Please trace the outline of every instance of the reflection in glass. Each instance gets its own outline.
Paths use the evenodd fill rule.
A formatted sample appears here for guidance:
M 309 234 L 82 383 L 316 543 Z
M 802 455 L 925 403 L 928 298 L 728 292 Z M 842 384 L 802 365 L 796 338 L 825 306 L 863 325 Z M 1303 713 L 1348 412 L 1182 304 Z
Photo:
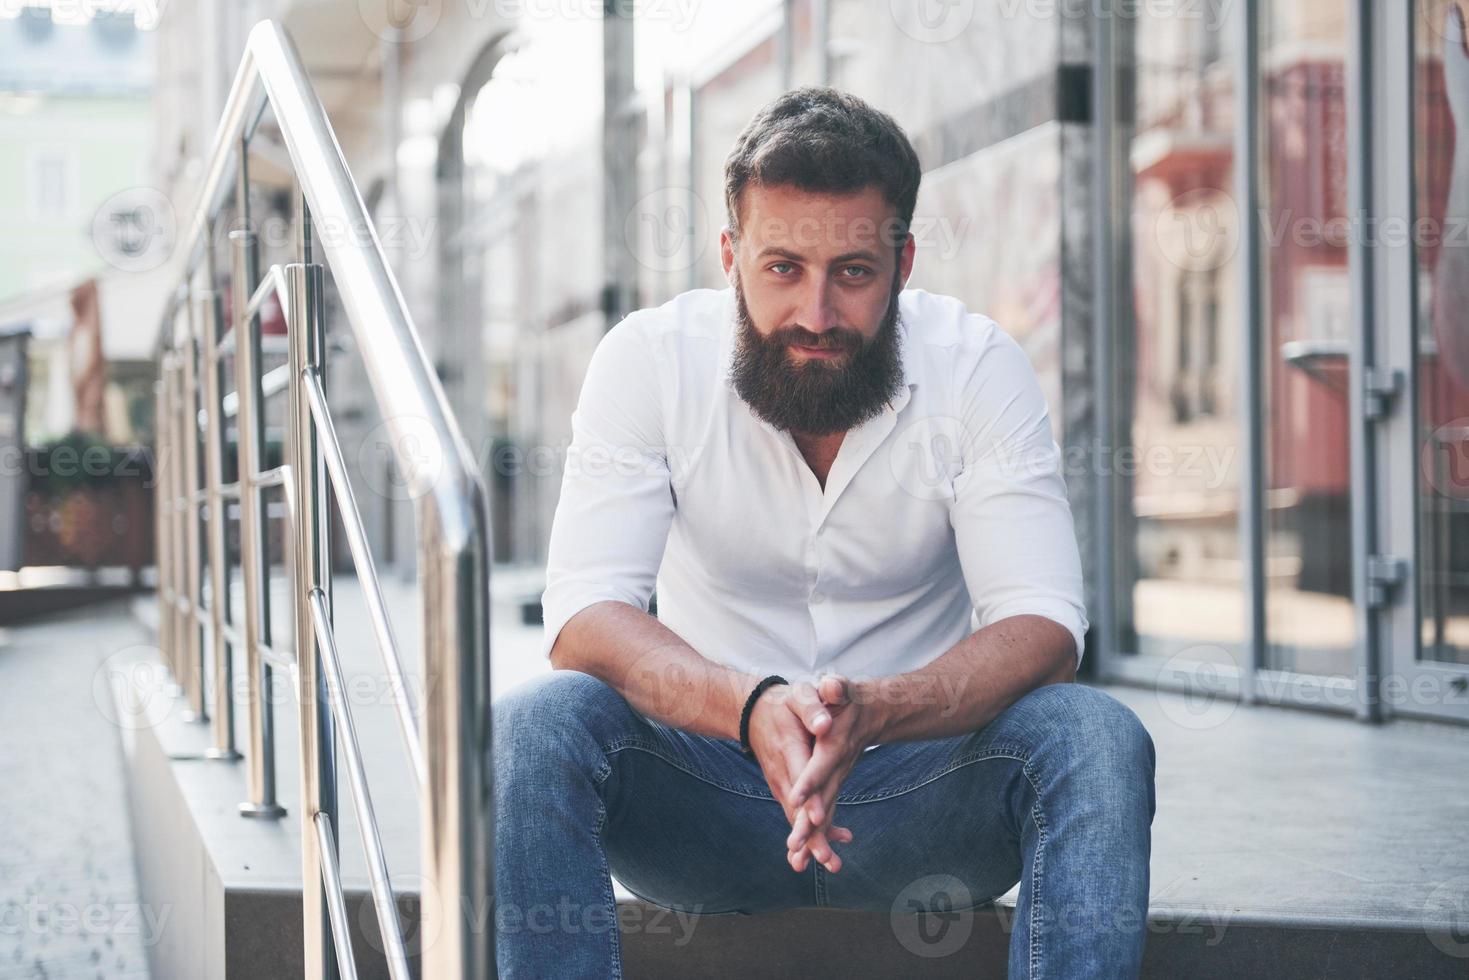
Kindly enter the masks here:
M 1465 41 L 1469 4 L 1421 4 L 1416 25 L 1416 209 L 1420 218 L 1416 246 L 1419 270 L 1418 363 L 1420 455 L 1419 506 L 1419 583 L 1422 614 L 1422 658 L 1469 665 L 1469 48 Z
M 1236 302 L 1238 219 L 1230 194 L 1233 178 L 1234 93 L 1227 28 L 1203 19 L 1140 13 L 1130 36 L 1136 127 L 1130 142 L 1131 252 L 1131 296 L 1123 299 L 1115 352 L 1119 448 L 1110 447 L 1101 459 L 1119 488 L 1115 543 L 1120 651 L 1242 667 L 1246 617 L 1239 552 L 1239 451 L 1242 408 L 1236 395 L 1241 324 Z
M 1272 0 L 1261 7 L 1260 71 L 1262 290 L 1262 367 L 1264 495 L 1261 505 L 1266 557 L 1266 667 L 1304 673 L 1351 676 L 1354 672 L 1354 618 L 1351 595 L 1350 457 L 1347 377 L 1350 323 L 1347 215 L 1348 165 L 1344 69 L 1346 0 Z

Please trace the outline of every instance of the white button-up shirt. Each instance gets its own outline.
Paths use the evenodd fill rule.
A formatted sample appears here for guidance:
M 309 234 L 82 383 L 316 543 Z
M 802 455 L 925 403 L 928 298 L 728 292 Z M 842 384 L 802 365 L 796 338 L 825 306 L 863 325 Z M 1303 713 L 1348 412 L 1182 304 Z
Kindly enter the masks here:
M 734 288 L 689 290 L 657 308 L 635 311 L 602 336 L 591 358 L 576 409 L 549 545 L 543 655 L 572 615 L 599 600 L 619 600 L 646 611 L 656 585 L 657 618 L 708 660 L 758 675 L 879 677 L 920 669 L 978 628 L 1017 614 L 1039 614 L 1065 626 L 1076 639 L 1078 664 L 1087 623 L 1077 542 L 1045 399 L 1025 353 L 993 320 L 968 312 L 958 299 L 912 288 L 899 293 L 904 386 L 884 411 L 846 433 L 823 488 L 790 435 L 758 419 L 735 390 L 728 374 L 736 333 Z

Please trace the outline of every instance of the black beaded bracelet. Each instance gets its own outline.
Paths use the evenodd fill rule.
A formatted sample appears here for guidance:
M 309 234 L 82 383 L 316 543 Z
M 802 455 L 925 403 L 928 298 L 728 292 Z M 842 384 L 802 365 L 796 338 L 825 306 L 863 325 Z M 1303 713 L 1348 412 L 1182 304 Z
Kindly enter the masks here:
M 748 740 L 749 721 L 755 704 L 758 699 L 765 690 L 772 685 L 789 683 L 786 679 L 778 675 L 769 675 L 759 682 L 748 697 L 743 708 L 740 723 L 739 739 L 742 752 L 747 756 L 753 756 L 753 751 Z

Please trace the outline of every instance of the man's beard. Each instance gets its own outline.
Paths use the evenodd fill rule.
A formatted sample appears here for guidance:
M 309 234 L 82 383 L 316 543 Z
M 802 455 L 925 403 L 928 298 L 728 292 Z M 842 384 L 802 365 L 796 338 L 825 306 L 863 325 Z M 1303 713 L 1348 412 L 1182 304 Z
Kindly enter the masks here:
M 778 429 L 804 434 L 825 435 L 848 431 L 880 413 L 902 388 L 904 377 L 898 322 L 900 283 L 896 270 L 888 306 L 875 337 L 866 341 L 858 331 L 839 326 L 817 335 L 801 327 L 781 328 L 763 337 L 752 323 L 737 271 L 734 284 L 737 301 L 736 324 L 737 336 L 729 375 L 737 391 L 757 416 Z M 845 357 L 834 359 L 804 358 L 797 364 L 789 347 L 797 342 L 818 347 L 849 350 Z

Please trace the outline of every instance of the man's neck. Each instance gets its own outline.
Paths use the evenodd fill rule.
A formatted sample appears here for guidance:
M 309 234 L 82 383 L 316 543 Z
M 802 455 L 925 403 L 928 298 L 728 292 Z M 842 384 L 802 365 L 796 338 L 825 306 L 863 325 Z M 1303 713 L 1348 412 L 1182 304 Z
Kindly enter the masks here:
M 812 435 L 791 430 L 791 436 L 824 491 L 827 477 L 845 436 L 845 431 L 832 434 Z

